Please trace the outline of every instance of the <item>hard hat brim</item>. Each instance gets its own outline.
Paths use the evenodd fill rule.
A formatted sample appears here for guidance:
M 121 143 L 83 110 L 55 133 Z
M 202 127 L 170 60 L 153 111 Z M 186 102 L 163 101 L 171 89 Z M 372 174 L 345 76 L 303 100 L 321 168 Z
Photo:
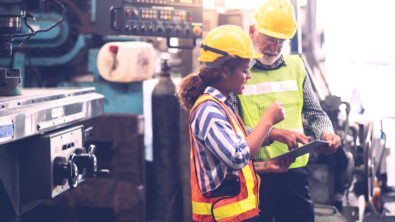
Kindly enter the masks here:
M 296 24 L 294 30 L 294 31 L 288 34 L 278 33 L 279 32 L 274 32 L 264 29 L 260 27 L 258 26 L 260 25 L 255 24 L 255 27 L 259 32 L 269 36 L 272 37 L 280 39 L 285 39 L 287 40 L 292 39 L 296 32 L 297 28 Z
M 256 25 L 256 29 L 260 32 L 266 35 L 276 38 L 281 39 L 285 39 L 287 40 L 292 39 L 296 32 L 296 31 L 293 32 L 289 34 L 285 34 L 273 32 L 260 28 L 257 26 Z
M 256 53 L 252 55 L 247 57 L 240 57 L 243 58 L 248 59 L 248 58 L 252 59 L 256 59 L 264 57 L 263 56 L 263 54 L 261 53 Z

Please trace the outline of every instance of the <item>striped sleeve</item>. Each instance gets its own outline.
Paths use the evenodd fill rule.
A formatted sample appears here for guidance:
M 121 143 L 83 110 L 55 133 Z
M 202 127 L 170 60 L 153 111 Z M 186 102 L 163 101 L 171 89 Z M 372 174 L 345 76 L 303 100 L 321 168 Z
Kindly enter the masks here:
M 194 130 L 195 137 L 199 138 L 206 146 L 214 156 L 223 162 L 230 168 L 237 170 L 242 168 L 247 165 L 250 159 L 250 151 L 247 142 L 239 135 L 235 133 L 222 107 L 213 101 L 207 101 L 202 103 L 198 109 L 196 116 L 196 121 L 194 125 L 195 129 Z
M 303 94 L 304 98 L 303 109 L 302 111 L 312 131 L 314 132 L 316 139 L 321 139 L 321 137 L 324 132 L 329 133 L 335 133 L 331 121 L 327 115 L 322 109 L 318 99 L 315 95 L 313 91 L 308 73 L 306 73 L 306 77 L 303 83 Z

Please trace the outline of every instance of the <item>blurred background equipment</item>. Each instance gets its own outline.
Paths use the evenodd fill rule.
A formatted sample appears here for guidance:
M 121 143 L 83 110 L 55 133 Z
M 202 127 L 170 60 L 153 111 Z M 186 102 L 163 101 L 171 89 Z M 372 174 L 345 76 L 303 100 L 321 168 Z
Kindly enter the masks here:
M 393 113 L 383 117 L 382 113 L 391 113 L 389 103 L 378 102 L 377 96 L 386 96 L 384 92 L 378 94 L 373 91 L 384 91 L 381 87 L 376 88 L 369 83 L 365 88 L 365 96 L 377 95 L 369 109 L 374 109 L 375 114 L 366 115 L 367 108 L 365 104 L 361 104 L 361 98 L 358 92 L 358 83 L 362 73 L 367 73 L 362 77 L 372 81 L 374 73 L 382 78 L 384 74 L 376 74 L 381 70 L 389 75 L 394 66 L 390 61 L 374 68 L 363 65 L 369 55 L 366 51 L 357 54 L 349 49 L 349 44 L 359 42 L 359 48 L 355 45 L 352 49 L 362 49 L 366 39 L 362 34 L 368 24 L 376 23 L 369 19 L 365 19 L 362 15 L 368 11 L 372 12 L 367 3 L 363 5 L 362 11 L 351 13 L 350 8 L 361 3 L 353 1 L 347 3 L 348 9 L 339 1 L 331 2 L 316 0 L 309 1 L 295 0 L 292 2 L 297 12 L 298 28 L 297 33 L 289 43 L 285 43 L 283 51 L 287 54 L 300 54 L 304 60 L 313 88 L 324 110 L 330 118 L 337 134 L 343 139 L 341 147 L 334 155 L 311 155 L 309 166 L 310 172 L 310 191 L 315 204 L 315 221 L 395 221 L 392 188 L 388 184 L 388 175 L 393 175 L 388 173 L 386 164 L 390 148 L 387 130 L 393 130 L 391 123 L 388 118 Z M 205 12 L 204 20 L 205 28 L 226 24 L 237 24 L 247 31 L 255 7 L 261 3 L 257 1 L 242 1 L 244 2 L 230 1 L 214 1 Z M 344 91 L 354 90 L 355 99 L 349 100 Z M 383 49 L 382 53 L 376 48 L 376 53 L 383 55 L 387 52 L 386 47 L 393 49 L 394 44 L 388 44 Z M 349 67 L 345 64 L 348 58 L 344 54 L 350 55 L 354 59 Z M 359 58 L 363 59 L 358 69 L 352 70 Z M 379 3 L 391 7 L 392 2 L 384 0 Z M 361 33 L 353 38 L 345 37 L 355 32 Z M 305 132 L 312 135 L 307 125 L 305 125 Z M 333 17 L 333 13 L 341 13 L 341 17 L 337 16 Z M 381 33 L 378 26 L 375 33 Z M 385 62 L 387 57 L 380 56 Z M 343 91 L 338 90 L 342 84 Z M 337 96 L 334 91 L 342 94 Z M 387 92 L 392 87 L 386 87 Z M 362 67 L 367 68 L 366 72 Z
M 0 95 L 5 96 L 11 96 L 20 95 L 21 93 L 21 81 L 20 70 L 16 69 L 17 70 L 9 70 L 4 68 L 0 68 L 0 83 L 1 87 L 0 90 Z
M 0 0 L 0 96 L 2 106 L 0 126 L 4 131 L 1 138 L 0 155 L 1 161 L 0 180 L 0 221 L 130 221 L 161 220 L 165 217 L 170 221 L 184 221 L 185 214 L 178 207 L 183 205 L 183 184 L 178 177 L 178 160 L 176 152 L 180 150 L 177 140 L 181 138 L 178 131 L 173 131 L 172 142 L 167 145 L 154 140 L 156 150 L 152 150 L 152 139 L 144 140 L 144 133 L 147 128 L 143 116 L 151 116 L 151 110 L 144 112 L 145 98 L 143 83 L 160 71 L 159 51 L 167 52 L 168 48 L 183 49 L 194 49 L 197 39 L 202 37 L 202 2 L 198 0 L 189 1 L 97 0 Z M 176 129 L 172 124 L 177 124 L 179 117 L 174 85 L 170 88 L 169 66 L 165 66 L 166 85 L 159 84 L 155 91 L 158 97 L 168 96 L 175 105 L 166 114 L 176 120 L 166 127 L 167 121 L 162 112 L 154 122 L 165 127 L 164 131 Z M 163 185 L 162 190 L 145 184 L 152 179 Z M 163 209 L 168 197 L 174 197 L 168 207 Z M 165 110 L 169 104 L 166 99 L 160 106 Z M 166 138 L 171 134 L 163 136 L 161 131 L 158 136 Z M 176 189 L 164 194 L 167 188 Z M 184 52 L 192 58 L 191 52 Z M 168 156 L 174 159 L 167 161 Z
M 154 189 L 155 195 L 153 199 L 154 210 L 155 209 L 153 218 L 159 221 L 169 222 L 174 221 L 184 221 L 180 212 L 182 208 L 182 190 L 181 188 L 179 164 L 180 155 L 179 151 L 180 147 L 180 105 L 176 93 L 176 89 L 170 74 L 170 68 L 166 60 L 163 60 L 162 69 L 159 75 L 159 82 L 154 88 L 152 94 L 152 115 L 153 127 L 154 173 Z
M 191 213 L 189 162 L 188 113 L 180 109 L 175 93 L 181 77 L 195 71 L 199 66 L 197 58 L 200 51 L 196 44 L 208 31 L 219 25 L 235 23 L 247 31 L 254 11 L 261 2 L 257 0 L 61 0 L 0 0 L 0 221 L 130 221 L 190 221 Z M 298 32 L 292 40 L 284 44 L 284 53 L 297 53 L 303 56 L 314 90 L 324 109 L 328 114 L 338 135 L 342 138 L 342 147 L 334 155 L 322 156 L 311 155 L 310 168 L 310 189 L 315 205 L 316 221 L 394 221 L 395 208 L 393 187 L 395 179 L 391 164 L 395 163 L 390 151 L 394 145 L 392 134 L 395 130 L 392 96 L 392 76 L 394 70 L 392 34 L 387 23 L 394 5 L 391 0 L 379 0 L 373 4 L 369 1 L 357 1 L 291 0 L 297 10 Z
M 154 50 L 151 44 L 144 42 L 139 42 L 136 41 L 132 42 L 114 42 L 106 43 L 99 51 L 97 61 L 98 70 L 102 78 L 111 82 L 125 82 L 142 81 L 151 78 L 155 70 Z
M 110 35 L 119 35 L 158 36 L 167 38 L 167 45 L 170 47 L 193 49 L 196 44 L 196 39 L 202 37 L 202 13 L 201 9 L 202 5 L 202 0 L 158 0 L 154 1 L 150 0 L 139 0 L 111 1 L 99 0 L 97 3 L 97 11 L 101 13 L 97 18 L 97 26 L 99 34 Z M 171 37 L 192 39 L 192 45 L 172 45 L 170 39 Z

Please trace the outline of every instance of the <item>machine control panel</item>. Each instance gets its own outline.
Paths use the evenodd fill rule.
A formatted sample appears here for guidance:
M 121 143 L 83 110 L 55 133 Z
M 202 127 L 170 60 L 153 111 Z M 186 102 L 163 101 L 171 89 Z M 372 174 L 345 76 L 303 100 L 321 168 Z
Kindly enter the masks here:
M 126 35 L 149 36 L 186 38 L 190 38 L 194 39 L 202 37 L 202 0 L 125 0 L 121 1 L 113 0 L 98 0 L 96 11 L 101 14 L 97 18 L 97 28 L 100 34 L 111 35 L 117 35 L 122 34 Z
M 53 198 L 67 190 L 76 188 L 78 184 L 84 181 L 87 176 L 95 175 L 98 171 L 94 145 L 91 145 L 87 150 L 83 146 L 84 131 L 83 126 L 76 126 L 40 136 L 33 137 L 26 143 L 31 147 L 26 147 L 21 158 L 23 162 L 22 172 L 23 186 L 23 199 L 27 200 L 48 199 Z
M 75 162 L 74 159 L 78 152 L 82 152 L 82 146 L 83 148 L 82 139 L 82 128 L 78 128 L 68 132 L 60 133 L 62 134 L 52 136 L 49 140 L 50 140 L 51 154 L 51 166 L 50 168 L 54 171 L 51 173 L 52 179 L 52 198 L 59 194 L 71 188 L 75 188 L 79 182 L 82 182 L 83 178 L 78 172 L 78 167 Z M 74 144 L 74 146 L 70 145 Z

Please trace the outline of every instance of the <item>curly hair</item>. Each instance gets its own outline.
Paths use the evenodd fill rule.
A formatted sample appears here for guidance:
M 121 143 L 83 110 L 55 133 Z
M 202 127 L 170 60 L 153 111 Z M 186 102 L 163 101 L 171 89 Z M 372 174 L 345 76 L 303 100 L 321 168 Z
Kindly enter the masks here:
M 184 109 L 189 110 L 191 109 L 196 101 L 199 97 L 204 91 L 206 87 L 211 85 L 221 80 L 222 79 L 221 74 L 228 71 L 232 70 L 241 65 L 241 64 L 247 60 L 239 57 L 235 57 L 235 58 L 228 60 L 219 68 L 211 68 L 201 67 L 198 73 L 194 74 L 190 74 L 183 79 L 180 85 L 180 89 L 178 95 L 181 105 Z

